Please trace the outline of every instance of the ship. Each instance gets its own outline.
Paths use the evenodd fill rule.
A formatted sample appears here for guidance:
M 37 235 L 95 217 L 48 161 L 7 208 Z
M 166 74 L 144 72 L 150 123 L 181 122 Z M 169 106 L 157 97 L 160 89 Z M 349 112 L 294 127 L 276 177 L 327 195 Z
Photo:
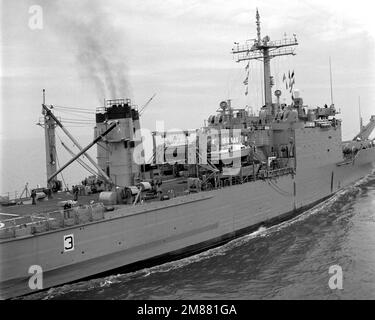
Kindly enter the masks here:
M 335 105 L 312 108 L 305 105 L 299 91 L 292 89 L 292 102 L 288 105 L 280 101 L 282 90 L 276 90 L 272 96 L 273 79 L 271 75 L 270 60 L 278 56 L 295 54 L 297 38 L 272 41 L 269 36 L 261 37 L 260 16 L 257 9 L 256 16 L 257 38 L 242 45 L 236 43 L 232 51 L 238 62 L 256 60 L 263 62 L 264 78 L 264 104 L 256 116 L 245 108 L 234 108 L 230 100 L 221 101 L 217 113 L 209 117 L 201 129 L 182 131 L 186 143 L 175 146 L 165 142 L 167 132 L 153 131 L 153 161 L 146 161 L 140 130 L 140 110 L 128 99 L 106 100 L 104 105 L 96 110 L 93 142 L 85 147 L 81 146 L 53 112 L 53 106 L 42 103 L 43 125 L 45 135 L 47 187 L 32 190 L 32 199 L 28 192 L 14 201 L 2 199 L 2 213 L 7 213 L 0 221 L 0 297 L 4 299 L 30 294 L 38 291 L 120 270 L 124 272 L 185 257 L 220 245 L 258 229 L 280 223 L 296 216 L 372 172 L 375 160 L 375 142 L 369 138 L 375 126 L 375 115 L 366 126 L 361 124 L 360 133 L 350 141 L 342 141 L 342 120 L 338 119 Z M 78 199 L 62 190 L 58 175 L 72 163 L 81 160 L 83 155 L 97 170 L 93 176 L 83 182 Z M 59 127 L 80 150 L 64 165 L 57 169 L 55 131 Z M 92 159 L 87 152 L 93 146 L 97 146 L 97 160 Z M 26 203 L 36 201 L 37 205 Z

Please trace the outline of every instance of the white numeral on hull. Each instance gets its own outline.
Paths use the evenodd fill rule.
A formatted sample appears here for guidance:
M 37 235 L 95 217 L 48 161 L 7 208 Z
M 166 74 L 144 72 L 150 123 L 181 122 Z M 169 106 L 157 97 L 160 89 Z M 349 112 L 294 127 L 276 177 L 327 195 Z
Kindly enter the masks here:
M 74 235 L 72 234 L 68 234 L 70 235 L 64 235 L 64 252 L 73 251 L 74 249 Z

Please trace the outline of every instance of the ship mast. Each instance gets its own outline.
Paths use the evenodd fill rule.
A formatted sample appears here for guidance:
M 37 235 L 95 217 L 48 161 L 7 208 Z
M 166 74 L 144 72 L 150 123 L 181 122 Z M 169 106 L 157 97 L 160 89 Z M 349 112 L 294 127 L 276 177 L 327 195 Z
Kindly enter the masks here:
M 330 89 L 331 105 L 333 105 L 334 104 L 333 99 L 333 94 L 332 79 L 332 74 L 331 61 L 331 57 L 329 57 L 329 61 L 330 77 Z
M 360 127 L 360 132 L 364 129 L 362 116 L 361 115 L 361 108 L 360 97 L 359 95 L 358 100 L 359 113 Z
M 253 43 L 246 42 L 243 46 L 238 44 L 232 49 L 232 53 L 237 55 L 237 59 L 236 62 L 252 60 L 259 60 L 263 61 L 264 77 L 264 89 L 265 103 L 268 114 L 272 114 L 272 93 L 273 79 L 271 75 L 270 61 L 273 57 L 288 55 L 295 55 L 294 48 L 285 48 L 288 47 L 293 47 L 298 45 L 296 37 L 292 39 L 286 39 L 275 41 L 270 41 L 270 36 L 265 36 L 262 40 L 261 35 L 260 16 L 257 8 L 256 13 L 257 39 L 253 40 Z
M 56 179 L 56 178 L 52 180 L 48 181 L 48 177 L 57 171 L 56 156 L 56 146 L 55 133 L 56 123 L 54 119 L 45 111 L 45 89 L 43 89 L 43 94 L 42 113 L 44 117 L 45 144 L 46 156 L 46 165 L 47 187 L 51 189 Z

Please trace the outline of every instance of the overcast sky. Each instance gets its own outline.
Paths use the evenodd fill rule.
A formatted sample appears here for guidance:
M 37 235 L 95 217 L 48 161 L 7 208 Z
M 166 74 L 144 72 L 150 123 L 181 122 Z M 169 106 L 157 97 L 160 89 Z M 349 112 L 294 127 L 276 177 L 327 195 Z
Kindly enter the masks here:
M 350 138 L 358 129 L 358 96 L 361 96 L 362 113 L 366 121 L 375 110 L 374 79 L 374 6 L 371 1 L 296 0 L 236 1 L 214 0 L 208 1 L 178 0 L 142 1 L 46 1 L 6 0 L 2 2 L 1 77 L 2 115 L 1 138 L 44 137 L 41 128 L 35 125 L 40 116 L 41 88 L 47 89 L 47 103 L 94 109 L 106 98 L 131 98 L 135 104 L 142 105 L 155 93 L 157 94 L 142 118 L 143 127 L 154 129 L 156 120 L 165 120 L 167 128 L 194 128 L 203 125 L 204 119 L 215 112 L 221 100 L 231 98 L 235 107 L 251 106 L 257 110 L 261 104 L 260 63 L 255 61 L 251 65 L 249 96 L 244 95 L 245 89 L 242 83 L 245 77 L 244 63 L 236 63 L 230 53 L 234 42 L 256 37 L 255 11 L 258 6 L 261 16 L 262 36 L 268 35 L 273 39 L 282 39 L 285 32 L 289 37 L 296 33 L 299 44 L 296 56 L 276 58 L 271 62 L 276 84 L 273 90 L 281 86 L 283 73 L 295 69 L 296 87 L 301 91 L 305 103 L 314 106 L 329 103 L 329 55 L 332 60 L 334 103 L 341 109 L 344 122 L 344 138 Z M 29 28 L 30 6 L 37 4 L 43 9 L 43 29 L 33 30 Z M 76 135 L 93 135 L 90 128 L 71 128 Z M 290 95 L 284 92 L 283 98 L 290 100 Z

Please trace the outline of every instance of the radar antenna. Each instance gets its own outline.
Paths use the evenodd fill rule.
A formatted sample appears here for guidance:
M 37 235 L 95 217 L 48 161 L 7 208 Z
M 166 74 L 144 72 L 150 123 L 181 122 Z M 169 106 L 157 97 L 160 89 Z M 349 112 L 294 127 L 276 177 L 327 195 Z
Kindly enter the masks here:
M 295 34 L 293 39 L 287 39 L 286 37 L 282 40 L 270 41 L 270 36 L 265 36 L 262 40 L 261 35 L 260 16 L 257 8 L 256 13 L 257 39 L 250 43 L 248 42 L 243 45 L 236 43 L 235 47 L 232 50 L 232 54 L 238 55 L 236 62 L 251 60 L 263 60 L 264 72 L 264 86 L 265 104 L 270 115 L 272 112 L 272 89 L 273 81 L 270 68 L 270 60 L 275 57 L 287 55 L 295 55 L 294 48 L 286 48 L 289 47 L 293 47 L 299 44 L 298 43 Z

